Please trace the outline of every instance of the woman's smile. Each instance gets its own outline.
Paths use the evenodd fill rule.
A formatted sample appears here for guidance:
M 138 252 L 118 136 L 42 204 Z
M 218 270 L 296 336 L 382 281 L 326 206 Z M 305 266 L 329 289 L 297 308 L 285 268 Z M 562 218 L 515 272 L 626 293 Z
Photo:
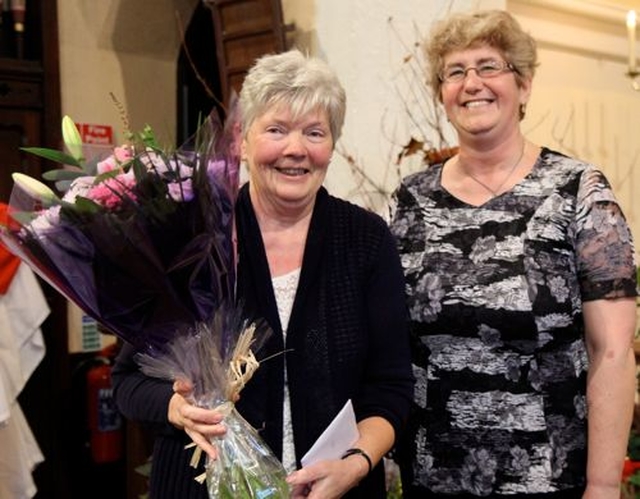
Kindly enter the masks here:
M 305 175 L 311 172 L 309 169 L 301 167 L 282 167 L 274 166 L 273 168 L 278 172 L 286 176 L 297 177 Z

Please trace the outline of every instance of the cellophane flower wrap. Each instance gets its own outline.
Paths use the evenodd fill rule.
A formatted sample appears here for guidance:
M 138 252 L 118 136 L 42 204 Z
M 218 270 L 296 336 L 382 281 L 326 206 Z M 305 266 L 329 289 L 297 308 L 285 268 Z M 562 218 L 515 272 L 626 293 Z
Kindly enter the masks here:
M 40 181 L 15 173 L 7 223 L 0 232 L 1 241 L 46 281 L 114 334 L 138 349 L 137 359 L 144 373 L 158 378 L 187 380 L 193 385 L 192 402 L 205 408 L 219 408 L 226 413 L 227 434 L 212 441 L 218 452 L 217 460 L 206 459 L 206 477 L 210 498 L 287 497 L 288 493 L 284 468 L 250 425 L 238 413 L 231 402 L 259 364 L 254 355 L 270 331 L 264 324 L 247 324 L 235 303 L 234 206 L 238 188 L 239 162 L 237 138 L 232 120 L 226 126 L 212 113 L 189 142 L 171 152 L 159 147 L 149 127 L 138 134 L 130 134 L 128 144 L 110 149 L 107 155 L 86 161 L 77 128 L 69 117 L 62 119 L 66 152 L 27 147 L 27 151 L 67 166 L 44 174 L 65 194 L 60 198 Z

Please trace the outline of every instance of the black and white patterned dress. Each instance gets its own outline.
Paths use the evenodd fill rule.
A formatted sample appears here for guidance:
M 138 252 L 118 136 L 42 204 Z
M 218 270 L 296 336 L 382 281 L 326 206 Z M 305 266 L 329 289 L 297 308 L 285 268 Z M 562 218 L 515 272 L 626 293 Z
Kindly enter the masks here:
M 636 295 L 634 255 L 629 228 L 604 175 L 591 165 L 544 148 L 531 172 L 516 187 L 478 207 L 468 205 L 448 193 L 440 184 L 442 164 L 407 177 L 394 195 L 391 228 L 397 238 L 407 282 L 408 304 L 412 320 L 414 373 L 417 380 L 407 448 L 402 452 L 404 480 L 421 489 L 444 494 L 468 493 L 476 496 L 551 493 L 585 485 L 586 445 L 586 390 L 587 358 L 581 309 L 583 301 Z

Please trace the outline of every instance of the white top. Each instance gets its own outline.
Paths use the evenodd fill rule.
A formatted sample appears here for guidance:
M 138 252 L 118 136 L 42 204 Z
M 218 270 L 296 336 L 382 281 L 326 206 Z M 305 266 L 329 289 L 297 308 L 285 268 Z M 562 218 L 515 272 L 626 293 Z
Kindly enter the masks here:
M 300 273 L 301 269 L 299 268 L 289 273 L 280 276 L 272 278 L 272 283 L 276 300 L 280 322 L 282 327 L 284 342 L 286 346 L 286 336 L 290 317 L 299 281 Z M 285 376 L 283 410 L 283 448 L 282 463 L 287 472 L 293 472 L 296 468 L 295 448 L 294 444 L 290 401 L 285 362 Z
M 45 347 L 40 326 L 50 312 L 48 305 L 37 280 L 31 269 L 21 262 L 5 294 L 0 296 L 0 386 L 2 384 L 0 404 L 0 423 L 9 417 L 10 408 L 24 387 L 31 375 L 43 358 L 45 353 Z
M 35 275 L 27 265 L 21 263 L 6 293 L 0 297 L 0 499 L 31 499 L 37 492 L 31 472 L 44 458 L 17 401 L 17 397 L 45 354 L 45 347 L 40 326 L 49 313 L 49 308 Z

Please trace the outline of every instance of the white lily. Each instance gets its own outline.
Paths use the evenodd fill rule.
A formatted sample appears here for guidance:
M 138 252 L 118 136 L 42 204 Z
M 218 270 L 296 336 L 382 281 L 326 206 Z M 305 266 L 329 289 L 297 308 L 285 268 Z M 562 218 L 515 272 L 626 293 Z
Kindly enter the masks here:
M 77 161 L 84 161 L 82 146 L 82 139 L 77 127 L 73 120 L 67 115 L 65 115 L 62 120 L 62 132 L 63 140 L 69 152 Z
M 22 173 L 14 172 L 12 174 L 12 178 L 15 184 L 19 186 L 27 193 L 34 198 L 39 200 L 46 206 L 48 206 L 59 203 L 59 199 L 56 195 L 53 190 L 43 183 L 29 176 Z

